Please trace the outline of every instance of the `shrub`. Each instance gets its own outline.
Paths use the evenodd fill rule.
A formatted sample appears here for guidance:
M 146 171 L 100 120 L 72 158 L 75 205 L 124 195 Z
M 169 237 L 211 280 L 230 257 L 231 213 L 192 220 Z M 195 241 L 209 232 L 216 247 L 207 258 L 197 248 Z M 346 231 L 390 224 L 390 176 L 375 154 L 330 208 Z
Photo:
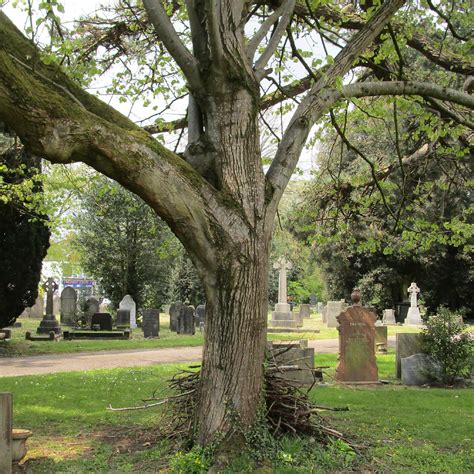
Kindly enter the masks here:
M 440 367 L 440 374 L 441 382 L 445 384 L 452 384 L 460 377 L 467 377 L 471 371 L 473 343 L 469 333 L 465 332 L 465 326 L 462 318 L 462 314 L 457 313 L 453 313 L 444 307 L 439 307 L 436 314 L 425 320 L 425 327 L 422 332 L 422 341 L 425 352 L 433 357 L 438 363 Z

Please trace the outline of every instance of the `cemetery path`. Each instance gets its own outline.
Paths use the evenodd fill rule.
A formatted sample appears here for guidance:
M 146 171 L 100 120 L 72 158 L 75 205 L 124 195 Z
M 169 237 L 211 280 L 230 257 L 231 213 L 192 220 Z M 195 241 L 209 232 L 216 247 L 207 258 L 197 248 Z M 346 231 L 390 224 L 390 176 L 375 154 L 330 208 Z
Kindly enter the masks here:
M 0 377 L 45 374 L 64 372 L 133 367 L 138 367 L 159 364 L 168 364 L 199 361 L 202 355 L 202 347 L 179 347 L 175 348 L 142 349 L 126 350 L 119 350 L 58 354 L 24 357 L 11 357 L 0 358 Z M 338 353 L 338 339 L 327 339 L 325 340 L 312 340 L 307 344 L 315 349 L 315 353 Z M 395 347 L 395 336 L 388 336 L 389 347 Z

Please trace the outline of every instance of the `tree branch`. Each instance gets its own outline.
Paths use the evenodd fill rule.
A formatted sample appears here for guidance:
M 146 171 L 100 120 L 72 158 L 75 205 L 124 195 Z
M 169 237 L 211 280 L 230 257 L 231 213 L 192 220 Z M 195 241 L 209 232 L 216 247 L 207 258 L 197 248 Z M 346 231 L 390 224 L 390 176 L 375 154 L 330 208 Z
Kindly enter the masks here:
M 291 20 L 292 14 L 295 6 L 296 0 L 286 0 L 288 1 L 281 5 L 284 6 L 277 26 L 274 31 L 266 48 L 254 65 L 257 78 L 260 79 L 265 75 L 264 70 L 266 66 L 275 52 L 284 33 Z
M 339 52 L 333 63 L 322 77 L 312 86 L 310 91 L 296 110 L 279 145 L 274 159 L 267 173 L 267 200 L 272 202 L 272 206 L 276 207 L 296 165 L 309 133 L 312 126 L 322 115 L 331 106 L 336 102 L 325 98 L 328 92 L 322 93 L 327 87 L 333 87 L 338 77 L 341 78 L 349 71 L 359 55 L 363 53 L 374 41 L 394 14 L 404 4 L 404 0 L 387 0 L 379 9 L 363 28 L 354 35 L 348 42 L 345 48 Z
M 29 151 L 54 163 L 67 163 L 81 161 L 120 183 L 143 199 L 166 221 L 193 257 L 194 262 L 212 268 L 216 263 L 214 239 L 221 239 L 223 235 L 214 235 L 214 227 L 225 233 L 236 227 L 243 233 L 235 239 L 245 238 L 246 227 L 238 214 L 228 207 L 224 198 L 183 159 L 164 147 L 123 115 L 82 90 L 57 68 L 35 61 L 35 73 L 29 64 L 33 57 L 34 47 L 16 28 L 4 14 L 0 13 L 0 119 L 14 130 Z M 13 60 L 11 56 L 19 57 L 22 63 Z M 77 98 L 82 106 L 70 96 Z
M 202 82 L 196 58 L 192 55 L 179 38 L 173 26 L 160 1 L 161 0 L 142 0 L 151 23 L 153 24 L 156 33 L 158 37 L 163 43 L 170 54 L 180 67 L 189 83 L 192 90 L 198 93 L 202 88 Z

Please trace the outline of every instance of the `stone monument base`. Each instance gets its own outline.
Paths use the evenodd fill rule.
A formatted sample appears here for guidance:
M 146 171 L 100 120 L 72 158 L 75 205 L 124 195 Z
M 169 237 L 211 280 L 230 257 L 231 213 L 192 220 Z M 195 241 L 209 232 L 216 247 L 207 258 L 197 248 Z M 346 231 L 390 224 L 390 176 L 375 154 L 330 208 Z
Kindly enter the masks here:
M 296 328 L 300 327 L 298 323 L 300 323 L 295 319 L 274 319 L 270 321 L 269 322 L 269 327 L 274 328 Z
M 421 318 L 420 312 L 418 308 L 419 307 L 410 307 L 406 318 L 404 322 L 404 324 L 409 325 L 413 325 L 418 326 L 423 325 L 423 322 Z
M 53 332 L 56 334 L 61 334 L 61 329 L 59 325 L 57 320 L 53 317 L 53 319 L 46 319 L 46 318 L 41 321 L 39 326 L 37 329 L 37 334 L 50 334 L 48 333 Z

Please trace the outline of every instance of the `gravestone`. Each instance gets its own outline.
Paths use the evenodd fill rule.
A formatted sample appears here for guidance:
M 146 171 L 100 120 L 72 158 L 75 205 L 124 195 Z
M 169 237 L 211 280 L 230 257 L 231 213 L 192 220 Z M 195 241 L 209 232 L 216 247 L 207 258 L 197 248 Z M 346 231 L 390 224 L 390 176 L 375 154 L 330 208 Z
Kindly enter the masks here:
M 30 317 L 32 318 L 43 318 L 44 314 L 44 302 L 43 298 L 39 293 L 36 299 L 34 304 L 32 308 L 31 306 Z
M 308 348 L 307 340 L 302 341 L 298 344 L 293 343 L 287 344 L 280 344 L 269 342 L 267 347 L 269 351 L 268 356 L 270 360 L 274 359 L 277 364 L 281 366 L 294 366 L 295 370 L 282 371 L 281 373 L 276 372 L 279 377 L 292 382 L 298 385 L 312 385 L 315 379 L 313 370 L 314 368 L 314 348 Z
M 130 328 L 133 329 L 137 327 L 136 320 L 136 304 L 133 299 L 131 295 L 125 295 L 123 299 L 121 301 L 119 305 L 119 309 L 123 309 L 131 311 L 130 312 Z
M 73 325 L 76 318 L 77 302 L 77 294 L 75 289 L 69 286 L 66 286 L 61 293 L 61 311 L 60 320 L 62 324 Z
M 316 305 L 316 313 L 321 314 L 322 314 L 323 309 L 324 307 L 323 303 L 319 302 Z
M 178 324 L 177 333 L 182 334 L 195 335 L 195 326 L 194 315 L 195 311 L 193 306 L 182 305 L 184 306 L 181 306 L 178 318 Z
M 4 392 L 0 394 L 0 473 L 5 474 L 10 474 L 12 471 L 12 460 L 13 450 L 12 441 L 13 419 L 13 394 L 8 392 Z
M 99 330 L 104 331 L 112 331 L 113 327 L 112 320 L 112 316 L 108 313 L 97 312 L 92 316 L 91 323 L 91 329 L 94 329 L 93 330 L 98 326 L 99 326 Z
M 159 321 L 160 313 L 159 309 L 152 308 L 144 310 L 143 315 L 142 329 L 143 329 L 145 339 L 146 338 L 155 338 L 159 337 Z
M 375 329 L 375 346 L 376 352 L 381 353 L 386 353 L 388 348 L 388 328 L 385 326 L 377 326 L 376 324 Z
M 328 301 L 326 308 L 326 323 L 328 328 L 336 328 L 339 324 L 337 318 L 346 307 L 344 301 Z
M 197 327 L 201 328 L 201 324 L 205 324 L 206 306 L 204 303 L 203 305 L 199 305 L 196 307 L 195 316 L 196 327 Z
M 99 302 L 97 298 L 91 296 L 91 297 L 87 298 L 85 304 L 84 319 L 85 317 L 87 325 L 90 323 L 94 314 L 99 312 Z
M 327 304 L 322 308 L 321 312 L 322 318 L 322 322 L 326 324 L 327 322 Z
M 311 315 L 311 308 L 310 304 L 301 304 L 300 307 L 300 317 L 303 319 L 309 319 Z
M 291 263 L 286 261 L 285 257 L 281 257 L 273 266 L 273 268 L 279 270 L 278 302 L 275 306 L 275 309 L 272 313 L 272 319 L 270 322 L 270 327 L 280 327 L 295 328 L 299 326 L 298 318 L 294 317 L 291 311 L 291 306 L 287 302 L 287 270 L 291 269 L 292 267 Z
M 383 314 L 382 323 L 385 325 L 396 325 L 395 312 L 393 309 L 385 309 L 384 311 L 383 309 Z
M 309 303 L 311 306 L 315 306 L 318 302 L 317 300 L 317 296 L 315 294 L 311 294 L 309 297 L 309 299 L 310 303 Z
M 53 331 L 56 335 L 61 333 L 61 329 L 53 313 L 53 297 L 58 288 L 58 284 L 52 278 L 48 278 L 46 282 L 42 285 L 45 291 L 47 296 L 46 309 L 46 313 L 44 317 L 40 323 L 40 325 L 37 329 L 37 334 L 49 334 Z
M 418 353 L 401 359 L 401 379 L 403 384 L 410 386 L 421 386 L 430 383 L 439 376 L 440 369 L 438 364 L 429 355 L 422 353 Z
M 116 319 L 116 324 L 117 328 L 129 328 L 130 326 L 130 310 L 126 309 L 119 309 L 117 310 Z
M 169 310 L 170 320 L 170 331 L 177 332 L 178 330 L 178 322 L 181 309 L 183 305 L 182 301 L 178 301 L 172 304 L 171 305 Z
M 339 361 L 336 370 L 336 381 L 347 383 L 369 383 L 378 382 L 378 371 L 375 356 L 375 327 L 376 315 L 360 305 L 360 293 L 355 290 L 351 295 L 353 304 L 339 315 L 337 317 L 339 325 L 338 329 L 339 333 Z
M 406 318 L 404 324 L 411 325 L 422 325 L 423 323 L 419 309 L 417 303 L 417 297 L 420 290 L 414 281 L 407 290 L 410 295 L 410 307 Z
M 406 358 L 412 355 L 422 352 L 421 338 L 418 333 L 396 333 L 396 376 L 399 380 L 402 374 L 401 369 L 401 359 Z

